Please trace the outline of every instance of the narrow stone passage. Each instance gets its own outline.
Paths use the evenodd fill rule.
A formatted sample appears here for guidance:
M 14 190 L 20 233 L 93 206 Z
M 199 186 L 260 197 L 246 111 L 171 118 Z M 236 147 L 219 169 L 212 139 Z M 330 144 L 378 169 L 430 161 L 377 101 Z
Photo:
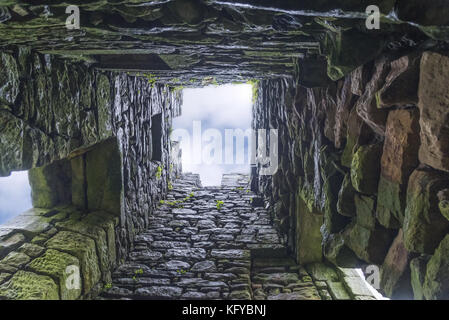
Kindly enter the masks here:
M 182 178 L 173 183 L 172 189 L 151 218 L 149 228 L 136 238 L 134 249 L 129 255 L 128 260 L 114 272 L 112 284 L 107 285 L 100 296 L 101 299 L 225 299 L 262 300 L 266 299 L 295 300 L 345 299 L 354 298 L 354 294 L 347 291 L 340 281 L 336 271 L 322 264 L 315 264 L 304 267 L 298 266 L 293 259 L 289 258 L 277 232 L 273 227 L 267 210 L 263 208 L 261 199 L 257 198 L 248 188 L 248 176 L 236 174 L 223 176 L 221 187 L 202 187 L 198 174 L 184 174 Z M 368 292 L 358 298 L 373 298 Z

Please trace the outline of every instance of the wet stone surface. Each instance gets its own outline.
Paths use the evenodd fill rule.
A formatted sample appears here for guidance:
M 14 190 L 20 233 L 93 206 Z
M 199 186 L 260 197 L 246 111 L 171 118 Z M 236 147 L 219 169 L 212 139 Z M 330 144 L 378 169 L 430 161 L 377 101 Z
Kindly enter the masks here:
M 282 254 L 285 249 L 276 230 L 270 224 L 271 219 L 264 207 L 256 207 L 251 204 L 251 200 L 255 195 L 248 190 L 248 177 L 241 175 L 224 175 L 221 187 L 201 187 L 198 176 L 185 173 L 182 178 L 173 183 L 173 188 L 165 201 L 161 202 L 151 219 L 150 227 L 138 236 L 134 244 L 134 250 L 130 253 L 126 262 L 117 268 L 113 275 L 112 283 L 106 286 L 99 299 L 228 299 L 317 300 L 331 298 L 325 282 L 316 283 L 304 268 L 297 265 L 293 260 Z M 277 253 L 276 258 L 272 258 L 272 252 Z

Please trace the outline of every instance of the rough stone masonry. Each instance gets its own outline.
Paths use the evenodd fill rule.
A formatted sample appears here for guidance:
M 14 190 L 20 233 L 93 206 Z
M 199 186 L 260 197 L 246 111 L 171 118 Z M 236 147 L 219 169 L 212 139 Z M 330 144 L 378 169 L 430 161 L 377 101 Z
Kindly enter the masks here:
M 48 1 L 23 2 L 10 0 L 0 2 L 0 176 L 8 176 L 12 171 L 30 170 L 34 208 L 0 227 L 0 298 L 11 299 L 146 298 L 179 297 L 192 298 L 323 298 L 333 295 L 333 282 L 352 298 L 363 296 L 348 289 L 351 275 L 345 268 L 378 266 L 380 291 L 391 298 L 449 299 L 449 71 L 449 0 L 316 1 L 190 0 L 144 1 L 74 1 L 80 12 L 80 29 L 66 29 L 66 7 L 71 3 Z M 172 118 L 180 115 L 182 88 L 249 81 L 254 85 L 253 128 L 262 129 L 278 128 L 279 170 L 272 176 L 259 176 L 260 167 L 253 167 L 249 187 L 264 207 L 236 206 L 239 210 L 225 210 L 232 216 L 259 214 L 263 217 L 253 225 L 265 225 L 270 232 L 254 234 L 272 244 L 280 244 L 287 255 L 273 265 L 259 266 L 256 258 L 244 252 L 252 242 L 238 242 L 251 236 L 240 231 L 253 228 L 251 222 L 234 234 L 202 233 L 196 217 L 184 218 L 159 202 L 176 200 L 175 184 L 191 179 L 181 174 L 178 148 L 169 139 Z M 201 199 L 189 198 L 190 210 L 222 227 L 214 209 L 200 203 L 218 196 L 243 204 L 248 199 L 228 188 L 200 189 Z M 82 285 L 78 291 L 65 291 L 66 265 L 79 266 Z M 193 231 L 188 235 L 214 239 L 189 241 L 190 247 L 157 248 L 157 240 L 174 245 L 182 230 Z M 380 15 L 380 29 L 366 29 L 366 7 L 376 4 Z M 320 279 L 306 267 L 312 264 L 329 268 L 338 275 Z M 218 279 L 204 271 L 188 271 L 200 262 L 217 267 Z M 226 250 L 241 250 L 241 256 L 220 257 Z M 153 267 L 164 276 L 151 277 Z M 158 219 L 174 226 L 158 226 Z M 217 282 L 213 290 L 207 289 L 210 282 Z

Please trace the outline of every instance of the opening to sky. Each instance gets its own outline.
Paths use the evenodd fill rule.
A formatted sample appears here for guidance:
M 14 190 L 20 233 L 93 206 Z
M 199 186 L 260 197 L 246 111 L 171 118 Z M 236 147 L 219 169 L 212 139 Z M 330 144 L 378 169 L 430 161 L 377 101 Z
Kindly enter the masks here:
M 0 177 L 0 225 L 31 208 L 32 208 L 31 195 L 31 189 L 28 178 L 28 171 L 22 171 L 20 172 L 14 172 L 8 177 Z
M 221 184 L 221 178 L 224 173 L 242 173 L 249 174 L 250 160 L 248 150 L 250 150 L 250 135 L 252 111 L 252 86 L 248 84 L 229 84 L 217 86 L 209 86 L 202 88 L 183 89 L 183 98 L 182 115 L 174 119 L 172 139 L 180 142 L 182 151 L 182 163 L 184 172 L 199 173 L 203 186 L 216 186 Z

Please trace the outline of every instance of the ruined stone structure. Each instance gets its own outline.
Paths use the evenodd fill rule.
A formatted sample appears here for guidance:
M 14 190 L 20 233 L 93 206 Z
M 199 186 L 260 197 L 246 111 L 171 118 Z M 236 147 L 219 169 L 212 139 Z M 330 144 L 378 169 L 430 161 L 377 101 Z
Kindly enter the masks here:
M 76 1 L 69 3 L 35 1 L 31 4 L 11 0 L 0 2 L 0 176 L 8 176 L 12 170 L 30 170 L 34 209 L 0 227 L 0 299 L 154 298 L 334 299 L 371 297 L 355 283 L 348 268 L 378 266 L 380 271 L 380 292 L 391 298 L 449 299 L 449 71 L 449 1 L 390 0 L 376 1 L 251 1 L 179 0 L 157 1 Z M 180 115 L 182 88 L 251 80 L 254 87 L 253 125 L 254 129 L 278 129 L 279 170 L 272 176 L 260 175 L 261 165 L 253 167 L 251 177 L 237 186 L 253 190 L 251 196 L 240 194 L 232 177 L 225 177 L 221 188 L 201 188 L 193 176 L 182 174 L 179 158 L 182 152 L 169 138 L 172 118 Z M 80 267 L 82 286 L 79 290 L 67 290 L 67 265 Z M 366 7 L 375 4 L 380 10 L 380 29 L 366 29 Z M 80 29 L 66 29 L 66 7 L 75 4 L 80 11 Z M 283 255 L 266 265 L 258 265 L 257 257 L 265 250 L 281 250 Z M 230 221 L 218 215 L 213 200 L 224 198 L 235 204 L 234 209 L 223 207 Z M 187 198 L 191 189 L 196 195 L 186 200 L 186 208 L 173 208 L 165 203 Z M 235 224 L 236 233 L 219 233 L 227 223 Z M 241 215 L 255 218 L 242 223 Z M 259 205 L 247 203 L 252 196 Z

